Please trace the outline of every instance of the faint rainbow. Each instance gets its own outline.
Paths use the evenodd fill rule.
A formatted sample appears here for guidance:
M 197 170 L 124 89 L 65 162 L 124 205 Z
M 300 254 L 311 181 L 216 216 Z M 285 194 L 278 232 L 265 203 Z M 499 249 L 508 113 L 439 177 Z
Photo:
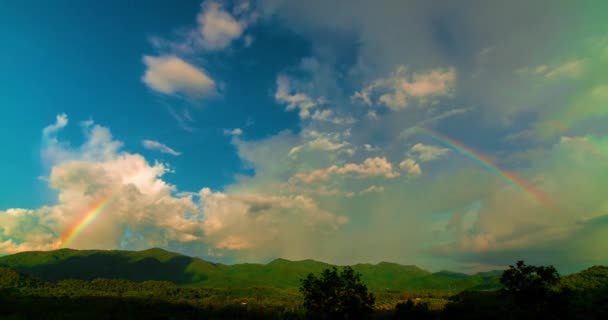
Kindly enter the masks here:
M 434 139 L 448 146 L 474 161 L 482 165 L 483 167 L 496 174 L 503 180 L 509 184 L 522 191 L 535 202 L 547 207 L 553 207 L 553 203 L 546 195 L 529 183 L 514 173 L 501 169 L 486 156 L 475 150 L 452 138 L 427 128 L 419 128 L 420 131 L 428 135 Z
M 93 204 L 72 226 L 62 235 L 60 242 L 60 247 L 64 248 L 68 245 L 93 222 L 108 204 L 112 197 L 106 196 Z

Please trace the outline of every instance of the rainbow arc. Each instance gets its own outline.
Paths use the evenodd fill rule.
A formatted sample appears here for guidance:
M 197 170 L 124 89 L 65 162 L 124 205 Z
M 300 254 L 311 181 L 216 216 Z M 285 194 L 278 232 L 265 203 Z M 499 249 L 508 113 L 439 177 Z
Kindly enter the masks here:
M 65 248 L 69 245 L 92 223 L 107 206 L 111 202 L 112 196 L 107 196 L 102 198 L 96 202 L 67 230 L 64 233 L 60 239 L 60 247 Z
M 486 156 L 479 152 L 452 138 L 427 128 L 419 128 L 419 130 L 439 142 L 455 150 L 461 154 L 478 163 L 483 167 L 494 173 L 504 181 L 525 193 L 532 200 L 546 207 L 554 207 L 553 203 L 548 196 L 531 184 L 516 174 L 502 169 Z

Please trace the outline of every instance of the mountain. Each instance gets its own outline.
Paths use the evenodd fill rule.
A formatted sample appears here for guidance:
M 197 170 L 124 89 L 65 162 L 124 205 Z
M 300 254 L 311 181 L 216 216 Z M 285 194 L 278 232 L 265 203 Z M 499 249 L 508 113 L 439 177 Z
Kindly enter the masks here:
M 63 249 L 51 251 L 38 251 L 26 252 L 0 257 L 0 266 L 4 266 L 41 279 L 54 282 L 66 279 L 92 280 L 98 278 L 123 279 L 139 282 L 149 280 L 169 281 L 181 286 L 221 288 L 271 287 L 278 288 L 297 288 L 300 284 L 300 280 L 310 273 L 318 273 L 333 265 L 313 260 L 291 261 L 283 259 L 277 259 L 267 264 L 257 264 L 249 263 L 230 265 L 212 263 L 201 259 L 186 256 L 156 248 L 140 251 L 100 250 L 83 250 Z M 363 281 L 373 290 L 385 289 L 398 290 L 459 290 L 473 288 L 499 288 L 498 277 L 479 274 L 471 276 L 447 271 L 432 273 L 414 266 L 407 266 L 394 263 L 382 262 L 377 264 L 358 264 L 352 266 L 355 271 L 361 273 Z
M 602 266 L 594 266 L 580 272 L 562 277 L 561 282 L 562 287 L 566 287 L 573 291 L 588 290 L 596 290 L 601 289 L 608 290 L 608 267 Z
M 8 268 L 0 267 L 0 288 L 16 288 L 29 287 L 29 288 L 42 286 L 46 283 L 30 275 L 24 274 L 14 270 Z

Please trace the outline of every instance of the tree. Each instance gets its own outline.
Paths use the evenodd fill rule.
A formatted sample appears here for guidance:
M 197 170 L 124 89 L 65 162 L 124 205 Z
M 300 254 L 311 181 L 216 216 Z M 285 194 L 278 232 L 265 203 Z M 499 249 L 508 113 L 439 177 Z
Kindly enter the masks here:
M 324 270 L 318 277 L 311 273 L 303 280 L 300 290 L 304 296 L 304 307 L 306 311 L 306 316 L 310 319 L 368 319 L 372 317 L 373 307 L 375 300 L 373 294 L 369 293 L 367 287 L 361 280 L 360 274 L 355 272 L 352 268 L 347 266 L 339 273 L 336 267 Z
M 417 319 L 419 320 L 430 319 L 431 315 L 429 311 L 428 303 L 420 303 L 422 302 L 414 303 L 410 298 L 404 303 L 400 303 L 396 305 L 395 310 L 395 319 Z
M 515 265 L 504 271 L 499 281 L 505 286 L 505 290 L 517 298 L 532 299 L 543 298 L 547 296 L 553 287 L 559 283 L 560 277 L 554 266 L 538 266 L 526 265 L 521 259 Z
M 567 311 L 568 297 L 565 292 L 560 292 L 558 286 L 561 277 L 553 266 L 537 266 L 527 265 L 521 260 L 503 272 L 500 281 L 505 287 L 503 292 L 512 298 L 516 308 L 513 312 L 517 312 L 529 318 L 535 318 L 540 316 L 552 318 L 562 318 Z

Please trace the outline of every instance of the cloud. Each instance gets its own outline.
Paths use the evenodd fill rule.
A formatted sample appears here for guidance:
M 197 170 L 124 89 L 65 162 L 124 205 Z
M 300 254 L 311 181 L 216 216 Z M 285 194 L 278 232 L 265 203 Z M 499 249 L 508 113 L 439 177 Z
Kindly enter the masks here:
M 444 96 L 448 95 L 453 88 L 456 77 L 455 69 L 451 68 L 445 70 L 439 69 L 435 69 L 425 73 L 414 73 L 410 80 L 405 66 L 398 66 L 392 75 L 387 78 L 378 79 L 360 91 L 355 92 L 352 97 L 353 100 L 359 100 L 368 105 L 373 105 L 372 96 L 374 95 L 378 96 L 376 102 L 385 105 L 393 110 L 400 110 L 406 108 L 411 99 L 421 102 L 425 102 L 428 98 Z
M 461 263 L 478 263 L 502 265 L 515 255 L 523 258 L 538 257 L 538 253 L 558 248 L 557 244 L 568 244 L 573 252 L 580 250 L 593 254 L 593 258 L 577 255 L 578 262 L 593 262 L 606 257 L 601 244 L 606 232 L 592 226 L 608 215 L 608 206 L 601 188 L 607 178 L 606 158 L 608 147 L 606 136 L 565 136 L 553 145 L 540 150 L 541 156 L 529 159 L 530 165 L 517 173 L 533 187 L 549 195 L 555 202 L 555 208 L 548 208 L 537 202 L 525 191 L 506 183 L 499 177 L 467 160 L 453 159 L 451 166 L 423 175 L 419 163 L 411 157 L 398 165 L 417 179 L 395 179 L 399 174 L 385 157 L 376 154 L 391 149 L 369 150 L 375 154 L 358 162 L 343 162 L 347 155 L 316 153 L 309 162 L 310 153 L 302 153 L 303 160 L 289 158 L 288 152 L 292 147 L 329 135 L 309 128 L 297 134 L 285 132 L 256 141 L 233 141 L 241 159 L 255 169 L 255 175 L 241 177 L 218 193 L 204 187 L 198 192 L 181 192 L 162 178 L 169 172 L 167 164 L 149 162 L 140 155 L 122 151 L 122 144 L 113 138 L 109 129 L 93 123 L 84 126 L 86 137 L 84 144 L 63 150 L 69 157 L 55 160 L 48 179 L 49 186 L 59 194 L 55 204 L 32 209 L 8 209 L 0 212 L 0 250 L 5 253 L 27 250 L 45 250 L 59 247 L 61 236 L 74 225 L 94 202 L 110 198 L 107 207 L 70 246 L 78 248 L 137 249 L 156 246 L 219 259 L 231 257 L 244 261 L 265 261 L 276 256 L 294 259 L 312 258 L 342 263 L 393 260 L 404 252 L 416 259 L 399 260 L 444 267 Z M 567 252 L 551 256 L 556 262 L 568 266 Z M 58 140 L 58 147 L 71 145 Z M 370 238 L 375 239 L 372 245 L 365 241 Z
M 202 7 L 203 7 L 202 12 L 198 15 L 197 20 L 199 24 L 199 31 L 201 36 L 200 41 L 201 46 L 208 50 L 220 50 L 228 47 L 233 40 L 239 38 L 244 31 L 245 25 L 238 21 L 231 15 L 228 12 L 224 11 L 221 4 L 214 2 L 205 2 Z
M 317 110 L 313 113 L 311 118 L 314 120 L 328 122 L 337 125 L 350 125 L 355 123 L 356 119 L 352 117 L 348 116 L 342 117 L 335 116 L 332 110 L 327 109 L 325 110 Z
M 48 247 L 99 196 L 118 193 L 108 214 L 74 245 L 85 247 L 98 242 L 107 247 L 138 248 L 156 244 L 195 254 L 257 262 L 276 257 L 296 259 L 311 258 L 346 264 L 392 260 L 448 269 L 452 265 L 503 265 L 512 263 L 515 257 L 542 263 L 572 266 L 572 252 L 580 262 L 606 261 L 606 218 L 608 207 L 603 193 L 607 177 L 605 116 L 606 112 L 606 40 L 587 46 L 588 36 L 577 31 L 600 24 L 598 19 L 586 19 L 580 27 L 563 16 L 587 16 L 581 6 L 548 6 L 546 2 L 512 1 L 499 6 L 481 1 L 466 7 L 452 3 L 417 3 L 413 11 L 410 1 L 340 3 L 323 1 L 279 1 L 256 2 L 269 21 L 277 21 L 288 30 L 309 41 L 308 55 L 278 74 L 274 99 L 299 115 L 299 126 L 278 128 L 278 133 L 247 141 L 230 139 L 243 165 L 254 173 L 234 176 L 234 181 L 214 191 L 187 192 L 165 182 L 169 164 L 149 162 L 139 155 L 128 152 L 103 126 L 85 125 L 86 143 L 77 147 L 50 134 L 45 150 L 54 173 L 47 180 L 59 195 L 55 205 L 31 209 L 10 209 L 0 214 L 0 225 L 11 226 L 0 238 L 4 250 Z M 527 190 L 537 189 L 555 202 L 555 208 L 547 208 L 529 192 L 505 182 L 501 177 L 463 156 L 420 168 L 430 160 L 448 156 L 437 146 L 416 147 L 420 126 L 446 133 L 462 130 L 480 135 L 471 141 L 493 146 L 489 155 L 526 182 Z M 200 24 L 178 36 L 177 46 L 159 47 L 160 57 L 174 56 L 189 61 L 218 57 L 217 51 L 244 45 L 257 30 L 246 30 L 253 22 L 253 2 L 215 7 L 241 26 L 240 36 L 228 28 L 214 44 L 204 44 Z M 530 132 L 515 143 L 500 139 L 512 130 Z M 541 139 L 536 124 L 561 125 Z M 519 66 L 530 66 L 527 74 L 513 73 Z M 133 231 L 139 236 L 124 240 L 125 230 Z M 187 120 L 187 114 L 176 109 L 176 114 Z M 566 56 L 562 43 L 570 43 Z M 396 177 L 407 173 L 416 179 Z M 203 5 L 202 15 L 213 6 Z M 508 161 L 521 153 L 520 161 Z
M 384 192 L 385 188 L 381 186 L 379 186 L 373 185 L 361 191 L 360 194 L 375 193 Z
M 275 100 L 279 103 L 283 104 L 287 104 L 286 110 L 291 111 L 299 108 L 299 117 L 302 119 L 306 119 L 310 117 L 311 109 L 316 107 L 319 103 L 319 100 L 315 101 L 309 96 L 305 94 L 301 93 L 292 93 L 292 89 L 290 85 L 290 81 L 288 77 L 284 76 L 279 76 L 277 79 L 277 88 L 275 94 Z
M 169 154 L 174 156 L 178 156 L 181 155 L 181 152 L 178 152 L 171 148 L 157 141 L 151 140 L 144 140 L 143 139 L 142 144 L 146 149 L 155 150 L 156 150 L 162 153 Z
M 431 70 L 445 70 L 453 67 L 458 78 L 449 96 L 429 98 L 426 102 L 440 101 L 439 105 L 445 107 L 446 100 L 468 102 L 475 111 L 475 118 L 486 125 L 508 127 L 521 116 L 527 117 L 531 109 L 542 118 L 555 113 L 555 104 L 547 101 L 566 101 L 573 92 L 552 88 L 541 90 L 530 90 L 539 87 L 539 77 L 519 77 L 513 71 L 523 66 L 536 66 L 545 64 L 551 67 L 567 61 L 584 59 L 587 65 L 597 65 L 598 61 L 590 58 L 587 48 L 591 41 L 599 54 L 605 47 L 604 32 L 598 29 L 602 21 L 597 17 L 580 22 L 573 20 L 564 21 L 563 17 L 573 15 L 590 16 L 593 7 L 562 6 L 549 12 L 545 9 L 552 1 L 544 0 L 533 3 L 517 0 L 497 7 L 477 0 L 462 6 L 449 2 L 440 4 L 432 3 L 421 4 L 415 1 L 383 1 L 376 3 L 359 2 L 351 5 L 314 0 L 301 4 L 278 0 L 261 2 L 259 10 L 267 17 L 277 18 L 289 28 L 309 39 L 315 51 L 312 56 L 322 64 L 333 65 L 336 72 L 322 81 L 315 81 L 316 86 L 331 88 L 337 82 L 349 88 L 361 89 L 343 94 L 370 105 L 383 104 L 377 100 L 384 93 L 390 93 L 384 100 L 395 106 L 402 106 L 400 99 L 388 85 L 383 93 L 364 89 L 379 79 L 387 79 L 401 65 L 407 65 L 409 72 L 427 73 Z M 348 34 L 353 37 L 347 46 L 331 45 L 320 34 L 341 39 L 338 35 Z M 585 72 L 577 81 L 589 78 L 590 68 L 585 68 Z M 407 105 L 418 101 L 403 96 Z M 518 25 L 513 25 L 513 17 L 518 17 Z M 344 63 L 345 55 L 353 63 Z M 544 52 L 540 55 L 531 55 L 530 52 Z M 569 43 L 568 50 L 564 49 L 563 43 Z M 556 81 L 546 81 L 559 86 Z M 326 94 L 334 100 L 337 96 Z
M 553 263 L 573 268 L 572 254 L 573 246 L 577 247 L 576 251 L 599 247 L 589 239 L 605 237 L 594 228 L 590 228 L 587 222 L 601 220 L 608 215 L 608 204 L 595 188 L 602 184 L 601 180 L 605 178 L 606 163 L 600 159 L 606 156 L 597 150 L 608 150 L 607 138 L 595 139 L 588 137 L 565 137 L 551 147 L 539 151 L 541 155 L 531 160 L 531 169 L 537 178 L 534 187 L 548 192 L 555 203 L 555 207 L 547 207 L 529 200 L 525 200 L 526 191 L 505 187 L 491 193 L 479 206 L 472 222 L 467 223 L 468 227 L 457 228 L 454 241 L 446 245 L 438 246 L 438 253 L 466 254 L 471 259 L 508 262 L 508 257 L 515 255 L 523 259 L 539 260 L 538 253 L 550 254 Z M 585 257 L 579 254 L 575 260 L 580 267 L 593 263 L 598 258 Z M 594 235 L 582 236 L 583 230 L 593 231 Z M 577 192 L 581 187 L 588 191 L 584 193 Z M 561 250 L 565 246 L 570 249 Z
M 66 114 L 62 113 L 63 114 L 58 114 L 56 117 L 56 121 L 55 123 L 48 126 L 43 129 L 43 135 L 48 137 L 50 135 L 64 128 L 68 123 L 68 118 Z
M 318 136 L 304 144 L 296 146 L 290 149 L 288 153 L 289 157 L 293 157 L 302 151 L 305 150 L 311 151 L 312 150 L 331 151 L 335 151 L 343 148 L 348 144 L 344 143 L 340 143 L 332 141 L 329 137 L 323 136 Z
M 167 37 L 153 36 L 149 38 L 150 43 L 156 48 L 164 52 L 169 52 L 180 55 L 190 55 L 221 51 L 231 47 L 232 43 L 239 38 L 244 37 L 242 43 L 244 47 L 249 47 L 253 41 L 253 35 L 244 35 L 247 28 L 254 23 L 258 18 L 258 13 L 252 4 L 245 5 L 239 4 L 234 6 L 232 12 L 225 10 L 224 5 L 216 1 L 204 1 L 201 6 L 201 11 L 197 14 L 196 21 L 196 27 L 182 27 L 174 31 L 173 37 Z
M 113 139 L 109 129 L 90 122 L 84 127 L 86 138 L 82 145 L 64 150 L 65 158 L 55 158 L 48 179 L 49 186 L 57 193 L 56 204 L 41 207 L 37 209 L 21 209 L 17 208 L 0 211 L 0 222 L 3 227 L 0 231 L 0 252 L 11 253 L 23 250 L 46 250 L 58 248 L 61 244 L 61 237 L 78 222 L 94 203 L 107 199 L 106 209 L 69 246 L 79 248 L 113 249 L 121 247 L 121 243 L 128 241 L 130 248 L 144 248 L 154 246 L 168 246 L 171 242 L 189 243 L 202 237 L 200 223 L 196 220 L 198 209 L 191 196 L 174 196 L 175 187 L 163 181 L 161 177 L 168 172 L 167 166 L 159 163 L 150 164 L 142 156 L 121 151 L 122 143 Z M 128 228 L 135 237 L 127 240 L 124 228 Z M 60 148 L 70 144 L 59 141 L 53 148 Z
M 242 129 L 238 128 L 236 128 L 229 130 L 230 129 L 226 129 L 223 131 L 225 135 L 234 136 L 238 136 L 242 135 L 243 132 Z
M 313 113 L 312 117 L 313 119 L 323 121 L 330 121 L 331 117 L 333 114 L 334 113 L 330 110 L 317 110 Z
M 420 160 L 424 162 L 433 160 L 444 157 L 450 152 L 450 149 L 438 147 L 430 145 L 426 145 L 421 143 L 416 143 L 410 150 L 410 152 L 414 153 Z
M 216 90 L 215 81 L 203 70 L 196 67 L 173 55 L 157 56 L 144 56 L 143 61 L 147 69 L 141 80 L 152 89 L 161 93 L 169 95 L 179 93 L 185 94 L 191 97 L 202 98 L 214 94 Z
M 324 169 L 319 169 L 306 173 L 298 173 L 294 177 L 306 183 L 311 183 L 311 182 L 327 180 L 331 175 L 346 175 L 355 174 L 360 177 L 381 176 L 388 178 L 394 178 L 399 176 L 399 173 L 393 170 L 392 164 L 385 159 L 387 158 L 377 157 L 365 159 L 362 163 L 358 164 L 352 163 L 348 163 L 341 166 L 333 165 Z
M 363 146 L 365 151 L 372 152 L 378 151 L 379 149 L 379 148 L 370 144 L 364 144 Z
M 333 232 L 341 225 L 349 221 L 346 217 L 338 215 L 320 208 L 313 199 L 303 196 L 281 196 L 245 193 L 237 194 L 228 194 L 220 192 L 213 192 L 206 188 L 201 191 L 201 199 L 205 216 L 203 223 L 203 229 L 214 249 L 243 250 L 247 249 L 256 251 L 262 249 L 276 252 L 280 250 L 283 243 L 306 242 L 304 235 L 309 233 L 309 230 L 318 230 L 321 237 L 326 232 Z
M 545 64 L 537 66 L 533 68 L 522 68 L 517 70 L 518 73 L 524 75 L 529 75 L 529 74 L 542 76 L 546 79 L 552 80 L 560 78 L 578 78 L 582 76 L 584 71 L 585 65 L 585 61 L 581 59 L 572 60 L 566 61 L 558 65 L 553 66 L 549 66 Z
M 407 171 L 409 173 L 413 175 L 421 175 L 422 173 L 420 166 L 415 160 L 411 159 L 404 159 L 399 165 L 400 168 Z

